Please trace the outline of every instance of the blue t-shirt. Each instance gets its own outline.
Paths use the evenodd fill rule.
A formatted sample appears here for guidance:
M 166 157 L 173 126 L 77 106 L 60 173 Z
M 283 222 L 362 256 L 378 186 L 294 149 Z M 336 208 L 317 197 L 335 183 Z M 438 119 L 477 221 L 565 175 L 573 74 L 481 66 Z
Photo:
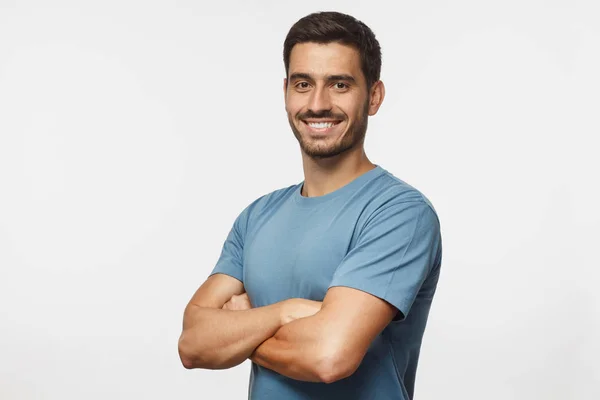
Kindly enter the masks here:
M 412 400 L 420 347 L 428 315 L 439 277 L 442 250 L 439 221 L 432 205 L 419 191 L 394 176 L 379 165 L 339 189 L 324 196 L 306 197 L 301 196 L 302 183 L 272 192 L 254 201 L 237 218 L 224 244 L 221 255 L 212 273 L 223 273 L 242 281 L 254 307 L 266 306 L 289 298 L 301 298 L 322 301 L 329 287 L 344 286 L 358 289 L 383 299 L 395 306 L 400 311 L 395 319 L 375 338 L 357 371 L 349 377 L 329 384 L 299 381 L 252 363 L 248 398 L 259 400 L 314 400 L 318 399 L 373 400 Z

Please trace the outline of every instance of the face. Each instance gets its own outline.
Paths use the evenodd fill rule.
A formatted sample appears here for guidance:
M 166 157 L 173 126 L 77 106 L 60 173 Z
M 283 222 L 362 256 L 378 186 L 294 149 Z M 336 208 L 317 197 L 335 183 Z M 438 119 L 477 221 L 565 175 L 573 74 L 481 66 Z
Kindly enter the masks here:
M 286 111 L 291 128 L 304 153 L 313 158 L 328 158 L 336 156 L 363 144 L 367 126 L 368 116 L 376 113 L 383 99 L 384 91 L 382 82 L 377 82 L 369 92 L 367 88 L 366 79 L 361 70 L 359 52 L 352 47 L 337 43 L 320 44 L 314 43 L 302 43 L 294 46 L 291 52 L 287 78 L 284 83 Z

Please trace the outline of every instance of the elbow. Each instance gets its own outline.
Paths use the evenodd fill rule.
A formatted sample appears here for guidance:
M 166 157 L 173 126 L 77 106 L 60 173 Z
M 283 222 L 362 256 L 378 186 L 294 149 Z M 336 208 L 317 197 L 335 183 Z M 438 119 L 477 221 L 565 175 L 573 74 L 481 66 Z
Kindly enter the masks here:
M 194 353 L 191 345 L 188 340 L 186 340 L 185 334 L 182 334 L 179 340 L 178 345 L 178 353 L 181 361 L 184 368 L 189 369 L 198 368 L 197 358 Z
M 345 357 L 339 354 L 335 354 L 322 357 L 320 362 L 316 363 L 317 367 L 316 375 L 318 376 L 320 382 L 327 383 L 332 383 L 351 376 L 357 369 L 359 364 L 351 361 L 349 357 Z
M 194 358 L 188 353 L 184 352 L 179 347 L 179 356 L 182 364 L 185 369 L 192 369 L 197 368 L 199 367 Z
M 190 339 L 193 335 L 188 334 L 184 331 L 181 336 L 178 343 L 178 351 L 181 362 L 184 368 L 189 369 L 195 369 L 197 368 L 213 370 L 231 368 L 230 360 L 225 359 L 217 352 L 205 349 L 195 340 Z
M 215 360 L 209 360 L 204 353 L 196 341 L 190 339 L 190 335 L 184 331 L 181 336 L 178 343 L 178 351 L 181 362 L 184 368 L 189 369 L 201 368 L 208 369 L 217 369 L 219 368 Z
M 182 364 L 185 369 L 192 369 L 196 368 L 196 364 L 194 362 L 192 358 L 189 358 L 181 355 L 181 353 L 180 352 L 180 357 Z

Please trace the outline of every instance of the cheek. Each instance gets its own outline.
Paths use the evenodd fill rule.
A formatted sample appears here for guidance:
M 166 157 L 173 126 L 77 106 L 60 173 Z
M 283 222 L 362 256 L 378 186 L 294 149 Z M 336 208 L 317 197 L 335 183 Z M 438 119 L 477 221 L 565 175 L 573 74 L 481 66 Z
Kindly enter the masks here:
M 295 117 L 298 113 L 302 111 L 302 105 L 292 101 L 288 101 L 287 103 L 286 101 L 285 109 L 288 114 Z
M 355 119 L 358 114 L 359 116 L 363 108 L 358 106 L 356 102 L 353 99 L 345 97 L 339 97 L 334 104 L 334 111 L 341 112 L 351 119 Z
M 301 93 L 296 93 L 292 92 L 287 94 L 286 99 L 286 109 L 291 111 L 300 110 L 307 106 L 308 100 L 308 95 Z
M 352 110 L 352 119 L 355 121 L 361 120 L 366 114 L 367 108 L 366 110 L 363 104 L 360 105 L 355 105 Z

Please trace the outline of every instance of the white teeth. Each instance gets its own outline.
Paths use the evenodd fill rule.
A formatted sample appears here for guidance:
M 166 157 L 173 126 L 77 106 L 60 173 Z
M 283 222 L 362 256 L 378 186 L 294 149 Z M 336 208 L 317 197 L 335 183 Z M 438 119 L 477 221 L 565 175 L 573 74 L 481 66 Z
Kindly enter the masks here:
M 308 123 L 309 126 L 317 129 L 321 129 L 333 127 L 336 124 L 332 122 L 324 122 L 314 123 L 310 122 L 312 123 Z

